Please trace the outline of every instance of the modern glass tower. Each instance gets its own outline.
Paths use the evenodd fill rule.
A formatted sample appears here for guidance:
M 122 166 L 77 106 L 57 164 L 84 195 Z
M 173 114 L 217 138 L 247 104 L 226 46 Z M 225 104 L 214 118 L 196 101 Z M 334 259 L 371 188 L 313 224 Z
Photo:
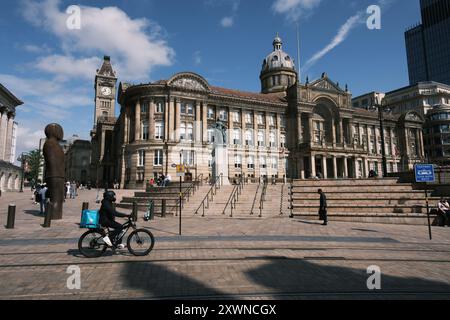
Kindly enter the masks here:
M 406 31 L 405 35 L 409 73 L 410 85 L 414 85 L 419 82 L 424 81 L 434 81 L 450 85 L 450 0 L 420 0 L 421 9 L 422 23 Z

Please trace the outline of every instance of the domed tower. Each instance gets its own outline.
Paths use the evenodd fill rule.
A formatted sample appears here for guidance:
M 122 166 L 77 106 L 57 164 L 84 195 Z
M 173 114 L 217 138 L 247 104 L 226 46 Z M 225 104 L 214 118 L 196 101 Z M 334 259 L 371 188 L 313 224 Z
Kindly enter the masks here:
M 286 91 L 288 87 L 296 83 L 297 77 L 297 73 L 295 67 L 295 62 L 293 58 L 282 50 L 282 39 L 277 35 L 273 42 L 273 52 L 268 55 L 264 60 L 260 77 L 261 83 L 261 93 L 269 93 L 282 92 Z

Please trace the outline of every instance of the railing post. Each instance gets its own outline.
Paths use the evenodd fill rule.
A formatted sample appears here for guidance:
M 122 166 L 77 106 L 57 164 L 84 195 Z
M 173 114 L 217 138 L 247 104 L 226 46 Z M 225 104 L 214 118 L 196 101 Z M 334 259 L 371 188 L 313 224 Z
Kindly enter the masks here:
M 15 204 L 10 204 L 8 208 L 8 215 L 6 228 L 9 229 L 14 229 L 15 222 L 16 206 Z
M 162 217 L 165 218 L 166 216 L 166 199 L 162 199 L 161 212 Z
M 293 186 L 294 185 L 290 184 L 289 189 L 289 193 L 290 201 L 289 199 L 290 205 L 290 218 L 294 218 L 293 209 L 294 209 L 293 206 Z
M 138 216 L 138 205 L 136 201 L 134 202 L 133 203 L 132 215 L 133 221 L 135 221 L 136 223 Z
M 203 212 L 202 217 L 205 217 L 205 204 L 203 201 Z

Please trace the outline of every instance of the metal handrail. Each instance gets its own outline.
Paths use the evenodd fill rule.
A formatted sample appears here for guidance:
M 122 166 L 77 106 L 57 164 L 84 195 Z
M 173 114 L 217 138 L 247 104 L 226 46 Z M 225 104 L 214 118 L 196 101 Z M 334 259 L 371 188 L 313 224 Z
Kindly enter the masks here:
M 262 217 L 262 212 L 264 205 L 264 204 L 266 197 L 267 190 L 268 184 L 265 180 L 263 184 L 263 189 L 261 194 L 260 203 L 260 213 L 259 217 Z
M 222 214 L 224 215 L 226 214 L 226 210 L 231 203 L 230 209 L 231 207 L 231 213 L 230 217 L 233 217 L 233 210 L 235 207 L 236 202 L 239 201 L 239 196 L 241 193 L 243 188 L 243 184 L 242 179 L 243 178 L 239 179 L 239 183 L 234 187 L 232 192 L 230 195 L 228 202 L 227 202 Z
M 199 206 L 195 212 L 195 215 L 197 215 L 201 207 L 203 207 L 203 212 L 202 217 L 205 217 L 205 202 L 207 202 L 206 207 L 207 210 L 209 207 L 210 195 L 212 196 L 211 201 L 213 201 L 215 193 L 214 192 L 218 190 L 216 189 L 220 189 L 221 181 L 220 177 L 221 179 L 222 173 L 220 176 L 216 176 L 214 179 L 214 183 L 212 185 L 210 189 Z
M 252 206 L 250 215 L 253 215 L 254 213 L 254 209 L 256 202 L 257 197 L 261 184 L 260 182 L 257 187 L 257 189 L 254 197 L 253 204 Z
M 195 184 L 194 182 L 189 185 L 189 186 L 181 195 L 181 205 L 180 203 L 180 199 L 178 198 L 175 204 L 171 208 L 170 206 L 170 210 L 166 210 L 167 212 L 171 212 L 174 208 L 179 208 L 180 206 L 183 207 L 183 202 L 186 195 L 187 193 L 188 202 L 189 202 L 191 190 L 195 195 Z M 175 216 L 178 216 L 178 211 L 177 209 Z

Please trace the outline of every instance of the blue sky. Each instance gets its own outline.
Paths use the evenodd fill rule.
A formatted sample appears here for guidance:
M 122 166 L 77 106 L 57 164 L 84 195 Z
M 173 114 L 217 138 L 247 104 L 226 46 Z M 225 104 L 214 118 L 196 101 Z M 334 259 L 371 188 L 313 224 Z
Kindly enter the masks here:
M 264 57 L 272 51 L 272 41 L 278 31 L 284 42 L 284 50 L 297 58 L 296 23 L 300 24 L 301 56 L 302 78 L 318 79 L 323 71 L 343 86 L 347 83 L 354 96 L 371 91 L 389 91 L 407 85 L 408 79 L 404 38 L 405 29 L 420 21 L 419 0 L 364 0 L 354 1 L 332 0 L 105 0 L 72 2 L 63 0 L 3 0 L 0 15 L 0 39 L 2 46 L 0 65 L 0 81 L 26 103 L 18 109 L 17 118 L 19 125 L 18 152 L 36 148 L 46 124 L 52 122 L 62 123 L 67 138 L 75 134 L 87 139 L 93 124 L 94 93 L 93 86 L 96 69 L 100 67 L 103 55 L 110 55 L 120 80 L 136 83 L 165 79 L 178 72 L 193 71 L 205 77 L 212 85 L 257 92 L 260 90 L 259 75 Z M 366 25 L 366 8 L 374 3 L 381 6 L 382 30 L 369 30 Z M 70 30 L 65 27 L 67 6 L 81 5 L 82 30 Z

